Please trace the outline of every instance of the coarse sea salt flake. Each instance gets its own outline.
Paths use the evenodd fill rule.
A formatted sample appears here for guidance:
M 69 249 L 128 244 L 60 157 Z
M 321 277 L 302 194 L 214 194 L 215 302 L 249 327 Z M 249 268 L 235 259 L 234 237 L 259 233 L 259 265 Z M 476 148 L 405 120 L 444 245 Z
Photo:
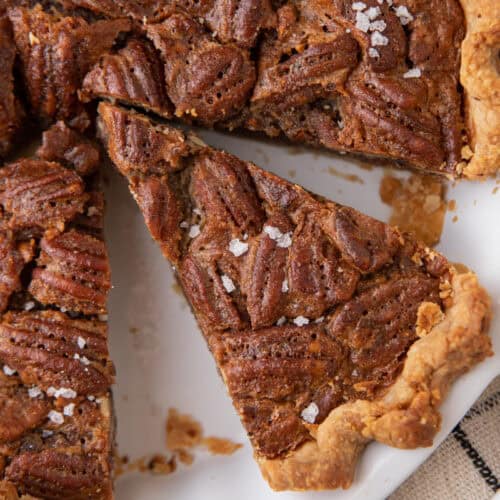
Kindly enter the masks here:
M 25 311 L 29 311 L 35 308 L 35 304 L 36 305 L 34 301 L 29 301 L 24 304 L 23 308 Z
M 281 326 L 286 323 L 286 318 L 285 316 L 281 316 L 277 321 L 276 324 L 277 326 Z
M 63 407 L 63 414 L 66 416 L 73 416 L 74 409 L 75 407 L 75 403 L 71 403 Z
M 282 235 L 282 233 L 279 228 L 272 226 L 265 225 L 263 229 L 266 234 L 272 239 L 275 240 L 279 239 Z
M 17 370 L 13 369 L 7 365 L 4 365 L 3 367 L 3 371 L 5 375 L 10 376 L 14 375 L 17 372 L 15 371 Z
M 305 421 L 311 424 L 313 424 L 315 421 L 319 413 L 319 409 L 316 403 L 312 402 L 307 406 L 307 407 L 302 410 L 301 414 L 301 418 Z
M 374 58 L 379 58 L 380 56 L 379 51 L 376 49 L 372 47 L 371 46 L 368 50 L 368 53 L 369 57 Z
M 28 394 L 30 398 L 35 398 L 42 394 L 42 392 L 40 388 L 36 386 L 35 386 L 28 389 Z
M 78 336 L 77 340 L 77 344 L 80 349 L 84 349 L 86 345 L 86 341 L 83 337 L 79 336 Z
M 284 293 L 288 292 L 289 290 L 288 280 L 286 278 L 282 283 L 281 291 Z
M 368 32 L 370 25 L 370 20 L 367 15 L 363 13 L 358 11 L 356 14 L 356 20 L 355 27 L 361 31 L 366 32 Z
M 97 215 L 99 212 L 98 208 L 94 206 L 90 206 L 87 211 L 87 215 L 90 217 Z
M 354 2 L 352 5 L 352 9 L 356 11 L 360 11 L 366 9 L 367 5 L 363 2 L 359 1 L 358 2 Z
M 399 19 L 402 25 L 406 25 L 410 22 L 413 21 L 414 18 L 406 6 L 397 6 L 394 10 L 394 11 L 396 15 Z
M 54 423 L 58 425 L 60 425 L 64 422 L 64 418 L 62 414 L 60 412 L 53 410 L 51 410 L 48 415 L 49 420 Z
M 366 14 L 370 20 L 374 20 L 375 19 L 380 15 L 381 15 L 381 11 L 379 7 L 371 7 L 366 10 Z
M 265 225 L 263 229 L 266 234 L 273 240 L 277 242 L 277 246 L 281 248 L 287 248 L 291 246 L 292 242 L 292 232 L 282 233 L 279 228 L 273 226 L 269 226 Z
M 67 399 L 71 399 L 76 398 L 77 394 L 73 389 L 69 388 L 63 388 L 65 387 L 58 389 L 58 391 L 56 391 L 56 397 L 60 396 Z
M 87 365 L 91 364 L 90 363 L 90 360 L 85 356 L 81 356 L 80 360 L 82 364 Z
M 85 356 L 81 356 L 77 353 L 75 353 L 73 357 L 74 359 L 79 360 L 82 364 L 87 365 L 91 364 L 90 363 L 90 360 Z
M 244 254 L 248 251 L 248 243 L 243 242 L 236 238 L 236 239 L 231 240 L 229 244 L 229 250 L 234 256 L 238 257 Z
M 309 319 L 305 317 L 300 315 L 293 320 L 293 323 L 298 326 L 301 327 L 305 325 L 309 324 Z
M 236 288 L 234 284 L 234 283 L 230 277 L 224 274 L 224 275 L 221 276 L 221 280 L 225 289 L 229 293 L 233 292 Z
M 403 76 L 405 78 L 417 78 L 421 77 L 421 70 L 418 68 L 413 68 L 404 73 Z
M 196 224 L 191 226 L 188 234 L 190 238 L 194 238 L 198 236 L 200 233 L 200 226 Z
M 277 240 L 277 246 L 281 248 L 288 248 L 291 246 L 292 242 L 292 232 L 288 232 L 284 234 L 283 233 L 282 237 Z
M 377 21 L 372 21 L 370 24 L 369 31 L 378 31 L 383 32 L 386 28 L 387 26 L 385 21 L 381 20 L 375 20 Z
M 388 45 L 389 41 L 389 39 L 378 31 L 374 31 L 371 36 L 371 45 L 376 46 L 384 46 Z
M 67 399 L 71 399 L 76 398 L 77 394 L 73 389 L 69 388 L 64 388 L 64 387 L 57 389 L 51 386 L 46 391 L 48 396 L 57 398 L 62 397 Z

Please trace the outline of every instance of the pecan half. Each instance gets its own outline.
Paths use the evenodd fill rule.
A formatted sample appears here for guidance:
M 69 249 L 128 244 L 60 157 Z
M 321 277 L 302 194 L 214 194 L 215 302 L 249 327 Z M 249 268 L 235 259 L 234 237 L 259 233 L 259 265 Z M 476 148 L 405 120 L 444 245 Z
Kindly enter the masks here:
M 77 97 L 77 93 L 84 75 L 97 60 L 102 53 L 109 50 L 118 34 L 130 28 L 130 22 L 124 19 L 110 20 L 102 20 L 89 24 L 81 17 L 62 17 L 44 12 L 40 5 L 32 9 L 17 7 L 10 9 L 8 14 L 13 26 L 15 43 L 20 57 L 20 64 L 31 108 L 36 112 L 37 116 L 49 119 L 58 118 L 62 119 L 71 118 L 82 109 Z
M 9 443 L 18 439 L 30 430 L 35 428 L 45 419 L 50 408 L 50 406 L 47 400 L 38 398 L 30 398 L 28 394 L 27 389 L 20 384 L 18 377 L 7 377 L 1 373 L 0 376 L 0 443 Z
M 82 176 L 88 175 L 97 169 L 100 159 L 99 150 L 81 135 L 70 128 L 63 121 L 59 121 L 49 129 L 43 133 L 43 142 L 36 152 L 37 156 L 48 161 L 57 161 L 75 169 L 78 174 Z
M 75 230 L 62 233 L 54 232 L 46 232 L 40 243 L 41 252 L 29 287 L 29 292 L 43 304 L 53 304 L 59 307 L 88 314 L 98 314 L 106 312 L 107 293 L 110 288 L 110 272 L 106 248 L 104 242 L 88 234 Z
M 111 486 L 109 476 L 109 471 L 98 458 L 87 455 L 79 455 L 49 449 L 36 453 L 21 453 L 13 458 L 5 473 L 5 477 L 16 485 L 21 492 L 53 499 L 75 498 L 79 499 L 109 495 Z
M 124 48 L 120 49 L 117 53 L 104 55 L 99 62 L 85 77 L 83 82 L 82 91 L 86 99 L 94 97 L 105 97 L 115 99 L 130 105 L 139 106 L 168 118 L 172 116 L 172 106 L 165 93 L 163 70 L 161 61 L 159 56 L 150 42 L 137 39 L 131 39 Z
M 212 124 L 217 121 L 226 119 L 235 114 L 241 109 L 250 95 L 255 79 L 255 69 L 247 52 L 234 46 L 220 44 L 207 35 L 200 25 L 184 14 L 175 13 L 160 24 L 147 25 L 147 35 L 163 55 L 165 79 L 168 95 L 175 106 L 175 112 L 177 116 L 189 115 L 204 124 Z
M 400 236 L 395 229 L 385 224 L 348 207 L 338 207 L 333 213 L 322 219 L 321 224 L 325 234 L 333 240 L 341 252 L 344 259 L 364 274 L 378 270 L 384 265 L 390 262 L 392 258 L 401 247 Z
M 159 125 L 151 127 L 149 121 L 143 116 L 103 102 L 99 106 L 99 132 L 101 137 L 106 144 L 109 156 L 114 163 L 124 176 L 130 173 L 152 173 L 163 175 L 180 167 L 182 158 L 189 154 L 189 145 L 180 131 L 173 128 Z
M 9 228 L 20 229 L 35 227 L 44 228 L 54 227 L 63 228 L 65 223 L 74 218 L 76 214 L 83 211 L 83 207 L 88 198 L 82 179 L 73 171 L 67 169 L 57 163 L 40 160 L 22 159 L 0 169 L 0 203 L 6 212 Z
M 193 256 L 185 257 L 179 270 L 179 277 L 185 293 L 188 298 L 199 313 L 199 321 L 213 326 L 217 329 L 225 329 L 238 328 L 243 324 L 236 307 L 225 288 L 214 264 L 199 261 Z
M 245 163 L 226 153 L 212 150 L 209 154 L 198 156 L 195 162 L 191 178 L 191 189 L 192 195 L 202 209 L 208 219 L 215 221 L 223 225 L 232 224 L 243 232 L 252 234 L 260 232 L 265 215 L 258 198 L 252 178 L 249 174 Z
M 34 384 L 46 390 L 51 386 L 57 388 L 65 387 L 72 389 L 81 395 L 95 395 L 105 392 L 113 381 L 114 369 L 109 357 L 106 342 L 107 324 L 96 321 L 72 319 L 61 313 L 54 311 L 44 311 L 42 312 L 9 312 L 4 315 L 0 324 L 0 360 L 17 371 L 25 384 Z

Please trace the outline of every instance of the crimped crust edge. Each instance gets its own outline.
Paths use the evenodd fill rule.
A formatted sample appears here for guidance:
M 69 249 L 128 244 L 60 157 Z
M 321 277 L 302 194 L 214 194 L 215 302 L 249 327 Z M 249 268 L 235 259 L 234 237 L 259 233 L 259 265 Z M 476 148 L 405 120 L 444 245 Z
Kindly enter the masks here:
M 391 387 L 381 398 L 371 401 L 356 400 L 335 408 L 321 424 L 311 427 L 311 433 L 314 438 L 284 458 L 272 459 L 256 457 L 264 477 L 274 490 L 318 490 L 349 487 L 353 480 L 357 462 L 366 444 L 374 440 L 396 447 L 409 449 L 424 446 L 431 446 L 434 437 L 440 428 L 441 417 L 438 408 L 453 381 L 460 375 L 492 353 L 491 340 L 487 333 L 490 315 L 490 301 L 486 292 L 478 283 L 476 275 L 472 273 L 460 274 L 453 272 L 451 280 L 451 304 L 446 308 L 441 320 L 410 347 L 402 372 Z M 430 303 L 423 303 L 418 311 L 425 307 Z
M 498 58 L 498 52 L 500 48 L 500 3 L 496 0 L 460 0 L 466 19 L 466 36 L 462 43 L 461 54 L 460 81 L 465 91 L 465 105 L 467 126 L 472 151 L 465 151 L 464 160 L 470 160 L 463 170 L 463 175 L 471 179 L 494 174 L 500 169 L 500 78 Z

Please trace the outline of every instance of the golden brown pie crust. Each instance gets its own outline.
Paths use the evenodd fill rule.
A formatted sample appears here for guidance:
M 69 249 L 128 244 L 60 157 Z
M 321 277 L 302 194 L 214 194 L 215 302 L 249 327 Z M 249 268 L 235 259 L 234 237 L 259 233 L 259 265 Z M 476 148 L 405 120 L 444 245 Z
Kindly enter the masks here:
M 491 343 L 487 333 L 489 313 L 489 296 L 479 285 L 474 273 L 460 274 L 454 273 L 451 280 L 451 294 L 441 321 L 427 302 L 420 306 L 418 323 L 431 329 L 420 328 L 421 338 L 414 343 L 410 349 L 401 374 L 382 398 L 371 401 L 358 400 L 336 407 L 320 425 L 311 425 L 311 435 L 315 438 L 284 458 L 272 459 L 256 457 L 265 478 L 274 490 L 314 490 L 331 489 L 339 487 L 348 488 L 352 483 L 357 461 L 366 444 L 374 440 L 396 447 L 406 449 L 431 445 L 434 437 L 440 428 L 441 417 L 438 408 L 453 380 L 491 352 Z M 431 327 L 432 321 L 439 321 Z
M 463 153 L 464 160 L 470 160 L 462 172 L 467 177 L 472 178 L 494 174 L 500 167 L 500 65 L 498 53 L 500 46 L 500 3 L 496 0 L 460 0 L 466 19 L 466 36 L 462 44 L 460 79 L 465 91 L 467 123 L 472 151 L 466 149 Z

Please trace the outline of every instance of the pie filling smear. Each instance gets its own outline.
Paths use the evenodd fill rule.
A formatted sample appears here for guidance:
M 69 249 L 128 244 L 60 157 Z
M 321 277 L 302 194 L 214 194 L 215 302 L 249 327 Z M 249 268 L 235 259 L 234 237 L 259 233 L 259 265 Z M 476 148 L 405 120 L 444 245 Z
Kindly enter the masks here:
M 352 209 L 324 199 L 233 156 L 206 146 L 195 136 L 152 120 L 149 115 L 226 130 L 249 131 L 334 150 L 374 157 L 453 177 L 486 175 L 498 168 L 500 156 L 494 137 L 500 111 L 490 96 L 497 83 L 487 64 L 496 42 L 488 30 L 488 15 L 479 16 L 471 2 L 451 0 L 412 1 L 275 0 L 147 0 L 45 0 L 41 2 L 9 0 L 0 6 L 0 157 L 9 158 L 0 169 L 0 498 L 112 498 L 113 417 L 110 388 L 115 372 L 108 355 L 106 298 L 110 285 L 109 263 L 102 233 L 104 200 L 98 182 L 99 150 L 91 140 L 96 125 L 110 159 L 127 180 L 152 235 L 171 262 L 252 443 L 263 474 L 273 488 L 298 490 L 349 487 L 358 457 L 370 439 L 406 449 L 430 445 L 440 423 L 438 407 L 452 380 L 492 352 L 488 335 L 489 300 L 472 273 L 459 274 L 447 260 L 408 235 Z M 8 156 L 30 126 L 44 129 L 43 143 L 33 155 L 13 160 Z M 471 76 L 471 52 L 483 63 L 480 82 Z M 488 109 L 488 123 L 476 121 Z M 95 124 L 95 100 L 100 101 Z

